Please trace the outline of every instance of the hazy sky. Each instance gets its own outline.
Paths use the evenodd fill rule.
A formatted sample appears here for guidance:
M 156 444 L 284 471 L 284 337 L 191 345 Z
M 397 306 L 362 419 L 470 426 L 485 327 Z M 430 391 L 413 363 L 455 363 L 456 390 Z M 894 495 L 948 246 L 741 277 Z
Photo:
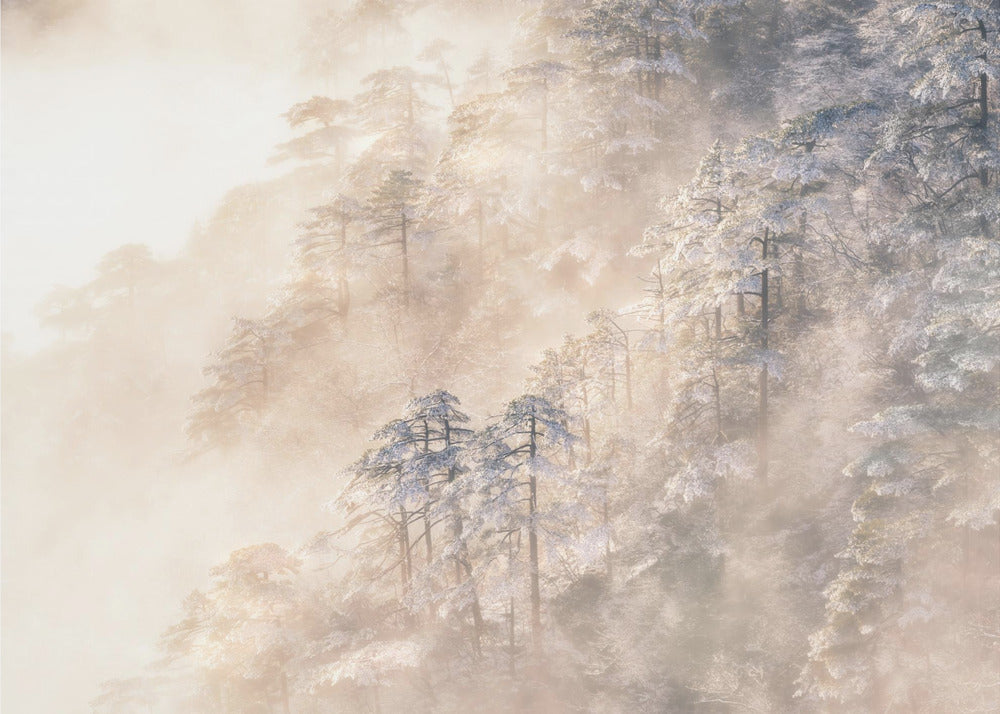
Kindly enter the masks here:
M 2 329 L 17 350 L 32 350 L 46 339 L 33 317 L 34 306 L 54 284 L 84 284 L 102 254 L 124 243 L 145 242 L 161 257 L 176 254 L 197 218 L 207 216 L 226 190 L 270 173 L 265 163 L 273 145 L 288 137 L 282 113 L 309 89 L 296 84 L 296 42 L 308 13 L 300 3 L 251 0 L 138 0 L 3 2 L 0 234 L 2 238 Z M 129 508 L 104 490 L 94 500 L 118 515 L 108 519 L 96 507 L 83 509 L 79 519 L 57 522 L 53 514 L 66 504 L 28 469 L 5 458 L 4 501 L 18 508 L 4 508 L 3 703 L 14 712 L 85 712 L 97 682 L 140 667 L 180 600 L 174 584 L 202 580 L 205 566 L 181 559 L 167 573 L 157 569 L 180 552 L 215 548 L 234 539 L 226 518 L 208 519 L 220 531 L 200 533 L 200 542 L 178 546 L 174 513 L 219 510 L 229 499 L 229 483 L 201 492 L 168 493 L 155 507 Z M 242 532 L 240 543 L 260 536 Z
M 100 255 L 126 242 L 145 242 L 160 256 L 172 255 L 183 244 L 194 221 L 208 214 L 225 190 L 263 175 L 270 147 L 288 135 L 280 114 L 302 94 L 294 88 L 297 44 L 304 13 L 295 4 L 240 0 L 184 1 L 139 0 L 14 2 L 3 1 L 2 101 L 2 320 L 4 332 L 12 333 L 14 348 L 33 349 L 43 337 L 33 315 L 34 304 L 54 285 L 85 283 Z

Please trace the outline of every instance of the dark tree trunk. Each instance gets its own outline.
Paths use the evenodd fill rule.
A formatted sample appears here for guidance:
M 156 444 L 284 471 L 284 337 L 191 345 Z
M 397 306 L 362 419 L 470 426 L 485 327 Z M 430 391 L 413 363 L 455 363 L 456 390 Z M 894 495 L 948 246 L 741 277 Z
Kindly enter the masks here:
M 474 633 L 473 648 L 477 657 L 481 655 L 481 644 L 484 627 L 482 612 L 477 590 L 473 581 L 473 571 L 466 552 L 463 553 L 462 561 L 472 592 L 472 599 L 471 608 L 473 620 Z
M 528 526 L 529 546 L 530 575 L 531 624 L 532 644 L 537 651 L 540 647 L 541 638 L 539 559 L 537 531 L 535 521 L 537 510 L 537 478 L 532 467 L 529 478 L 529 522 Z M 533 462 L 537 452 L 537 427 L 535 418 L 532 414 L 530 418 L 530 431 L 529 455 Z
M 412 573 L 412 564 L 410 552 L 408 521 L 408 514 L 401 506 L 399 509 L 400 522 L 398 528 L 398 537 L 400 553 L 401 580 L 404 597 L 408 591 Z
M 766 483 L 768 476 L 768 367 L 766 362 L 760 367 L 759 384 L 758 430 L 758 475 L 762 482 Z M 760 299 L 761 303 L 760 324 L 761 335 L 760 340 L 762 353 L 766 353 L 768 346 L 769 312 L 769 297 L 768 286 L 769 270 L 765 267 L 761 273 L 761 290 Z M 766 260 L 768 256 L 769 236 L 769 230 L 765 229 L 762 241 L 762 257 Z M 765 360 L 767 355 L 762 355 Z
M 721 391 L 716 367 L 713 366 L 712 373 L 712 385 L 714 408 L 716 431 L 716 440 L 721 442 L 723 438 L 722 413 L 721 404 Z
M 474 631 L 473 647 L 476 657 L 481 656 L 481 643 L 484 626 L 480 602 L 473 578 L 473 571 L 468 555 L 468 551 L 462 539 L 464 526 L 461 513 L 459 512 L 453 515 L 453 535 L 456 542 L 460 544 L 456 551 L 455 562 L 455 570 L 456 586 L 460 586 L 463 580 L 463 570 L 472 592 L 472 600 L 471 607 Z M 444 441 L 446 449 L 452 447 L 452 439 L 450 421 L 444 418 Z M 448 471 L 448 482 L 452 483 L 457 477 L 457 469 L 452 465 Z
M 449 96 L 450 104 L 453 109 L 455 106 L 455 101 L 453 91 L 452 83 L 451 83 L 447 65 L 446 63 L 442 62 L 442 68 L 445 81 Z
M 426 557 L 426 561 L 429 566 L 433 559 L 433 551 L 431 525 L 430 511 L 431 505 L 430 486 L 429 479 L 425 480 L 423 485 L 427 492 L 427 501 L 422 509 L 422 518 L 424 526 L 424 533 Z M 429 425 L 426 419 L 423 420 L 424 434 L 424 454 L 430 454 L 430 432 Z
M 978 123 L 978 127 L 985 133 L 988 127 L 989 119 L 988 88 L 988 74 L 984 72 L 979 75 L 979 82 L 978 103 L 980 115 Z M 989 183 L 989 169 L 985 167 L 980 169 L 979 176 L 979 180 L 982 187 L 987 187 Z M 983 20 L 979 20 L 977 25 L 981 39 L 985 42 L 988 36 L 987 30 Z M 978 57 L 985 61 L 987 58 L 985 53 Z
M 515 605 L 515 600 L 512 595 L 509 600 L 508 623 L 508 643 L 509 665 L 509 672 L 512 678 L 516 675 L 516 663 L 515 659 L 516 653 Z M 508 533 L 508 573 L 513 571 L 514 552 L 513 537 L 513 533 Z

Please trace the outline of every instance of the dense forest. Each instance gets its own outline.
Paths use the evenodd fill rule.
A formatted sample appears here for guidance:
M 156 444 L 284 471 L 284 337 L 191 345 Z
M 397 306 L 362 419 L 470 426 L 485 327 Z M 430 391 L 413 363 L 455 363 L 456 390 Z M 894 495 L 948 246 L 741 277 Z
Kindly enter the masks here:
M 44 507 L 52 520 L 82 510 L 93 520 L 144 518 L 166 507 L 166 483 L 195 524 L 175 549 L 198 554 L 200 534 L 233 522 L 244 543 L 210 567 L 155 550 L 119 567 L 189 593 L 167 613 L 150 614 L 126 592 L 108 593 L 139 618 L 172 621 L 144 660 L 84 693 L 94 713 L 315 714 L 338 712 L 1000 712 L 1000 3 L 996 0 L 316 0 L 301 21 L 301 73 L 319 89 L 287 109 L 287 139 L 273 150 L 278 177 L 234 188 L 173 259 L 157 259 L 140 238 L 105 255 L 88 284 L 54 290 L 37 310 L 55 340 L 36 355 L 4 354 L 4 474 L 35 474 L 63 496 L 64 512 Z M 199 497 L 225 489 L 228 512 L 201 510 Z M 113 502 L 91 484 L 116 473 Z M 31 502 L 18 506 L 17 521 L 37 518 Z

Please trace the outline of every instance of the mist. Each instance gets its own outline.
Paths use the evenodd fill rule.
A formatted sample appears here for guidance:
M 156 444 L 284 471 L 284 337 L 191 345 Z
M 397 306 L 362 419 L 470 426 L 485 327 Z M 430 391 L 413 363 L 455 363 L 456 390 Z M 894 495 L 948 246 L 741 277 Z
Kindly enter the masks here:
M 197 2 L 4 1 L 2 32 L 2 705 L 10 712 L 110 713 L 475 712 L 1000 712 L 1000 300 L 997 3 L 602 0 Z
M 293 48 L 298 9 L 286 3 L 280 11 L 263 3 L 239 3 L 241 21 L 234 28 L 223 4 L 181 3 L 12 3 L 4 5 L 3 55 L 4 253 L 8 267 L 4 276 L 4 329 L 22 350 L 34 350 L 48 339 L 34 318 L 34 307 L 53 285 L 86 283 L 99 256 L 132 239 L 147 243 L 160 257 L 172 257 L 183 245 L 193 223 L 207 217 L 224 193 L 234 185 L 266 176 L 270 148 L 284 136 L 286 125 L 279 115 L 309 86 L 298 74 Z M 267 53 L 249 51 L 269 39 Z

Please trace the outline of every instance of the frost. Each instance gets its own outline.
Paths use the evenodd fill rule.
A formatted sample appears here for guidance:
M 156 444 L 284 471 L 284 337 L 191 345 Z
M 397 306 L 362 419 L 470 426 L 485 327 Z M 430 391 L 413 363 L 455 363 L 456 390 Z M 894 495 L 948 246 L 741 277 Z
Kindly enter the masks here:
M 324 667 L 315 674 L 317 683 L 334 685 L 348 680 L 360 686 L 373 686 L 386 682 L 393 674 L 419 667 L 426 654 L 425 649 L 418 644 L 410 641 L 373 643 L 359 650 L 350 652 L 335 663 Z

